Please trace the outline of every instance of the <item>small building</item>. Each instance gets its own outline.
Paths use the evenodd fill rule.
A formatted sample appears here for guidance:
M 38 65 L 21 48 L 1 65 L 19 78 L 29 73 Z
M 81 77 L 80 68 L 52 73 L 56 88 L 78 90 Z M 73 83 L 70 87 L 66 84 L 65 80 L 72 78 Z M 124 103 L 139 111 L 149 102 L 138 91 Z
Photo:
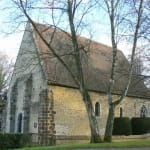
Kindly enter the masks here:
M 32 134 L 32 138 L 33 142 L 41 144 L 59 144 L 78 143 L 89 142 L 90 132 L 89 123 L 85 107 L 80 93 L 77 86 L 68 72 L 52 53 L 49 52 L 47 47 L 34 29 L 31 24 L 28 23 L 25 30 L 17 58 L 8 94 L 6 128 L 6 132 L 14 133 L 15 132 L 28 133 Z M 110 73 L 112 57 L 112 48 L 108 46 L 82 37 L 78 37 L 84 54 L 82 59 L 83 71 L 84 74 L 86 87 L 89 91 L 100 131 L 101 135 L 104 135 L 108 110 L 107 98 L 106 94 Z M 134 74 L 128 93 L 124 100 L 116 109 L 116 116 L 137 117 L 143 116 L 150 117 L 150 93 L 144 84 L 143 80 L 135 74 Z M 38 30 L 51 45 L 61 57 L 65 60 L 67 64 L 75 74 L 76 70 L 72 55 L 72 44 L 68 33 L 62 30 L 56 29 L 37 23 L 36 26 Z M 129 63 L 121 51 L 118 51 L 117 58 L 117 62 L 115 78 L 115 84 L 113 88 L 113 97 L 119 97 L 127 80 L 127 75 L 129 68 Z

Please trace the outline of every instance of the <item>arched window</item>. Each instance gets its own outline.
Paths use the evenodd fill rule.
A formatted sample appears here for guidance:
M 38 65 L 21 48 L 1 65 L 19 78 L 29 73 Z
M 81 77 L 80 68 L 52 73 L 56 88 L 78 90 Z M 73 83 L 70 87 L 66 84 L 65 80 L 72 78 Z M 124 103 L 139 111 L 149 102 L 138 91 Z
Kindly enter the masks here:
M 120 109 L 120 117 L 123 117 L 123 110 L 121 106 Z
M 22 131 L 22 113 L 20 113 L 18 117 L 18 132 L 21 133 Z
M 140 116 L 143 117 L 141 118 L 147 117 L 147 109 L 145 105 L 144 104 L 141 108 Z
M 99 102 L 96 102 L 95 105 L 95 116 L 100 116 L 100 106 Z

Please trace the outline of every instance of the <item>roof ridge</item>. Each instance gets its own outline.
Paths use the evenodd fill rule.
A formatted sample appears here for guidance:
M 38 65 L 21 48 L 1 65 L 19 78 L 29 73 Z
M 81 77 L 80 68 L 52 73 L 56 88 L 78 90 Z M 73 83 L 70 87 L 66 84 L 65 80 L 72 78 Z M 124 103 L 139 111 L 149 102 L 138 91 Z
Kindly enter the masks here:
M 112 49 L 112 46 L 105 44 L 95 40 L 89 38 L 85 36 L 81 35 L 80 36 L 78 33 L 77 38 L 81 38 L 82 39 L 91 41 L 93 43 L 104 46 L 105 47 L 109 47 L 107 48 Z M 35 24 L 47 27 L 49 28 L 47 29 L 51 28 L 59 30 L 61 32 L 66 33 L 66 35 L 70 34 L 71 36 L 71 33 L 64 30 L 60 28 L 49 24 L 45 24 L 37 22 L 34 21 Z M 118 51 L 122 51 L 120 50 L 118 49 Z

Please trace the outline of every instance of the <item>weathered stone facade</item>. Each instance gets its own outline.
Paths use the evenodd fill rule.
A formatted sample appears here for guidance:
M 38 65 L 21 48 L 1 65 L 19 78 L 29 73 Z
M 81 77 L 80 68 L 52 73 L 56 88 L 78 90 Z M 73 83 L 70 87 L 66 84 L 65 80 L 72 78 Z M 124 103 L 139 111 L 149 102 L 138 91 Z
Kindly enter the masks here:
M 80 93 L 77 89 L 65 87 L 55 86 L 50 85 L 49 88 L 53 91 L 54 103 L 54 110 L 56 111 L 55 120 L 56 139 L 56 144 L 73 143 L 82 143 L 89 142 L 90 138 L 90 131 L 88 119 L 85 107 L 81 97 Z M 143 105 L 145 105 L 148 111 L 148 113 L 147 117 L 150 117 L 150 101 L 146 99 L 140 98 L 130 97 L 126 97 L 124 101 L 116 108 L 115 116 L 118 117 L 120 116 L 120 108 L 122 108 L 122 116 L 131 118 L 134 117 L 140 117 L 141 109 Z M 92 98 L 93 108 L 97 102 L 100 104 L 100 114 L 97 118 L 96 116 L 98 122 L 100 134 L 103 135 L 105 130 L 107 116 L 108 114 L 108 106 L 106 98 L 106 94 L 102 93 L 94 92 L 90 92 L 91 100 Z M 114 95 L 115 98 L 119 97 L 116 95 Z
M 34 40 L 34 38 L 28 25 L 27 24 L 26 32 L 25 32 L 23 37 L 23 41 L 20 48 L 17 60 L 15 66 L 14 71 L 8 92 L 8 100 L 7 109 L 6 127 L 5 132 L 16 132 L 29 133 L 33 134 L 33 141 L 34 143 L 38 143 L 38 123 L 40 95 L 41 91 L 46 90 L 47 88 L 47 81 L 46 81 L 44 72 L 39 61 L 39 59 L 37 56 L 37 49 L 36 44 Z
M 6 119 L 6 107 L 5 109 L 6 104 L 6 100 L 0 100 L 0 132 L 4 132 L 5 128 L 5 124 L 6 122 L 5 123 Z

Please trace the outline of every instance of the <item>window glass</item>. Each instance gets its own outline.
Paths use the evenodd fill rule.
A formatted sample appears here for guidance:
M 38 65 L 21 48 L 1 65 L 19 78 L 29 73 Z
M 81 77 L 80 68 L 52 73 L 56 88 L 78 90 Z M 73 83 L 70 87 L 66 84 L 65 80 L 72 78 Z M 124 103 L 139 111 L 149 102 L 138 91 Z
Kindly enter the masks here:
M 95 116 L 100 116 L 100 106 L 99 102 L 96 102 L 95 105 Z
M 120 109 L 120 117 L 123 117 L 123 110 L 121 106 Z

